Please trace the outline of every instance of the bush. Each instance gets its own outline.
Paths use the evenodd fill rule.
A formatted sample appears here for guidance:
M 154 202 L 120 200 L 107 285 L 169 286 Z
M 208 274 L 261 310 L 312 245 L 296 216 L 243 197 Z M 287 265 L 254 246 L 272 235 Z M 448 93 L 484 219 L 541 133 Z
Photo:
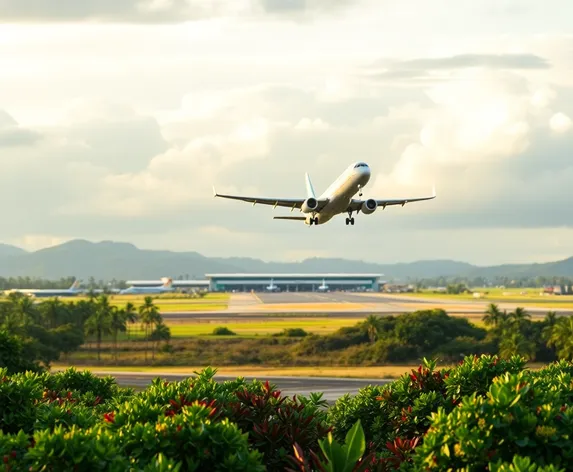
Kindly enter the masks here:
M 30 372 L 9 375 L 6 368 L 0 370 L 0 456 L 7 471 L 69 470 L 127 470 L 135 472 L 199 470 L 278 471 L 298 469 L 302 472 L 336 470 L 358 471 L 485 470 L 500 472 L 555 472 L 572 469 L 573 457 L 573 362 L 556 362 L 538 371 L 527 371 L 523 357 L 501 360 L 495 356 L 469 356 L 456 366 L 437 371 L 435 361 L 424 360 L 421 366 L 388 385 L 363 387 L 354 398 L 345 394 L 328 411 L 320 393 L 304 397 L 284 397 L 272 384 L 238 378 L 227 382 L 215 382 L 216 370 L 208 368 L 180 382 L 166 382 L 158 378 L 145 390 L 136 394 L 132 390 L 119 388 L 111 378 L 100 378 L 72 369 L 54 374 Z
M 520 372 L 524 366 L 523 359 L 516 357 L 509 360 L 501 360 L 494 356 L 466 357 L 457 367 L 451 369 L 435 370 L 435 361 L 424 360 L 422 365 L 390 384 L 379 387 L 370 386 L 361 390 L 355 397 L 347 395 L 339 399 L 329 411 L 328 422 L 335 426 L 334 437 L 341 441 L 356 421 L 360 421 L 364 429 L 366 439 L 370 444 L 370 451 L 377 451 L 383 458 L 388 458 L 401 448 L 404 460 L 409 457 L 413 448 L 424 441 L 424 436 L 431 424 L 430 415 L 440 409 L 447 413 L 453 410 L 463 396 L 472 393 L 484 396 L 495 377 L 507 372 L 512 373 Z
M 10 335 L 6 330 L 0 330 L 0 369 L 5 368 L 5 375 L 21 372 L 30 371 L 38 372 L 42 370 L 38 363 L 34 361 L 26 345 L 20 338 Z
M 573 424 L 573 409 L 565 403 L 573 393 L 571 373 L 564 373 L 558 381 L 548 372 L 538 374 L 523 371 L 512 374 L 508 372 L 494 380 L 486 396 L 481 396 L 477 393 L 464 397 L 459 407 L 448 413 L 442 408 L 432 415 L 432 425 L 416 454 L 415 462 L 418 467 L 438 470 L 468 467 L 483 469 L 493 462 L 511 462 L 516 455 L 529 457 L 534 464 L 544 467 L 550 465 L 569 469 L 573 456 L 573 441 L 569 438 Z
M 283 470 L 288 463 L 288 457 L 292 452 L 295 442 L 299 444 L 303 451 L 309 451 L 317 447 L 318 440 L 325 437 L 330 429 L 326 423 L 326 414 L 323 410 L 325 404 L 319 395 L 311 395 L 308 399 L 304 397 L 283 397 L 271 384 L 254 381 L 249 383 L 240 378 L 232 381 L 216 382 L 214 378 L 216 371 L 212 369 L 204 369 L 197 377 L 171 383 L 156 379 L 148 389 L 122 405 L 113 413 L 113 420 L 108 427 L 118 432 L 143 424 L 155 425 L 164 418 L 181 415 L 185 409 L 199 405 L 210 408 L 210 422 L 229 421 L 237 426 L 241 431 L 249 433 L 248 442 L 252 448 L 262 454 L 268 471 Z
M 285 329 L 281 332 L 274 335 L 275 336 L 296 337 L 305 337 L 309 334 L 303 329 L 301 328 L 287 328 L 289 329 Z
M 236 335 L 236 333 L 226 327 L 216 327 L 213 331 L 213 333 L 212 334 L 216 336 L 223 336 Z
M 128 423 L 113 431 L 122 438 L 121 447 L 123 455 L 130 458 L 132 463 L 140 467 L 149 466 L 159 453 L 181 465 L 184 470 L 264 471 L 262 464 L 262 455 L 257 451 L 250 451 L 246 435 L 226 418 L 216 421 L 211 420 L 217 410 L 197 403 L 182 407 L 176 414 L 159 416 L 155 421 L 139 423 Z M 110 424 L 116 419 L 111 414 L 105 417 Z

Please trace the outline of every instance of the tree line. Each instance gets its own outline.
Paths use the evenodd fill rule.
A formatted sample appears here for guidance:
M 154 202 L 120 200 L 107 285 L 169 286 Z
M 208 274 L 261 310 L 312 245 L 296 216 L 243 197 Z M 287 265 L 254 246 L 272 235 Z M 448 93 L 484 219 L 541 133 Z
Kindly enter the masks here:
M 298 356 L 319 358 L 325 356 L 339 364 L 362 365 L 379 365 L 408 362 L 416 362 L 425 357 L 436 357 L 442 362 L 456 362 L 468 355 L 498 355 L 506 360 L 517 354 L 529 361 L 550 362 L 557 360 L 573 360 L 573 317 L 566 316 L 558 317 L 555 312 L 549 312 L 541 321 L 533 321 L 530 314 L 523 308 L 519 307 L 510 312 L 500 310 L 497 304 L 489 304 L 482 318 L 485 327 L 477 326 L 465 318 L 450 316 L 442 309 L 422 310 L 397 316 L 383 316 L 371 315 L 355 326 L 342 328 L 331 334 L 306 336 L 293 350 Z
M 417 286 L 418 289 L 425 289 L 433 287 L 446 287 L 449 285 L 457 285 L 461 284 L 468 287 L 475 287 L 502 286 L 512 288 L 541 288 L 545 286 L 562 285 L 573 285 L 573 277 L 561 276 L 533 276 L 519 277 L 497 276 L 490 277 L 454 276 L 440 276 L 438 277 L 416 278 L 406 278 L 407 282 Z
M 36 304 L 33 299 L 20 293 L 11 293 L 4 301 L 0 302 L 0 331 L 4 331 L 5 336 L 14 337 L 21 345 L 27 362 L 43 364 L 48 367 L 55 361 L 77 350 L 85 343 L 91 341 L 95 342 L 98 361 L 101 357 L 101 348 L 103 340 L 111 336 L 113 347 L 113 355 L 117 360 L 118 348 L 118 339 L 121 333 L 129 333 L 130 327 L 139 323 L 144 331 L 145 351 L 145 358 L 147 362 L 149 347 L 153 358 L 159 341 L 169 340 L 171 334 L 152 298 L 146 297 L 142 305 L 137 308 L 130 302 L 121 307 L 111 305 L 108 296 L 104 294 L 97 296 L 92 294 L 88 299 L 64 303 L 56 297 Z M 5 350 L 0 355 L 0 367 L 2 363 L 2 356 L 8 356 L 7 343 L 5 347 L 0 346 L 0 351 Z

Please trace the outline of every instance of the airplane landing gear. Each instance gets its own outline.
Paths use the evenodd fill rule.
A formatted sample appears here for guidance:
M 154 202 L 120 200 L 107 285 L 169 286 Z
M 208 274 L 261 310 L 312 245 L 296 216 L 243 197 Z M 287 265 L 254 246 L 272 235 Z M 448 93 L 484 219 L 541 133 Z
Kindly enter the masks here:
M 352 216 L 352 211 L 348 212 L 349 216 L 350 217 L 346 218 L 346 225 L 354 225 L 354 218 Z
M 361 198 L 363 195 L 361 186 L 359 185 L 358 187 L 359 191 L 358 196 Z
M 319 224 L 318 217 L 312 217 L 314 218 L 310 218 L 309 223 L 311 227 L 314 223 L 314 225 L 318 225 Z

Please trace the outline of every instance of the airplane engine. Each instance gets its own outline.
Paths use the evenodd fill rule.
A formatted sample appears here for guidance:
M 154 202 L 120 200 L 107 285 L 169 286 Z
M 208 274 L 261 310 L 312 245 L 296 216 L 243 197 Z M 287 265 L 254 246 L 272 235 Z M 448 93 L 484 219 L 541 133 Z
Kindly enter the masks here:
M 362 213 L 367 214 L 372 214 L 377 208 L 377 204 L 376 200 L 372 199 L 367 199 L 362 205 L 361 209 Z
M 310 196 L 303 204 L 301 208 L 303 213 L 310 213 L 314 211 L 318 208 L 318 200 Z

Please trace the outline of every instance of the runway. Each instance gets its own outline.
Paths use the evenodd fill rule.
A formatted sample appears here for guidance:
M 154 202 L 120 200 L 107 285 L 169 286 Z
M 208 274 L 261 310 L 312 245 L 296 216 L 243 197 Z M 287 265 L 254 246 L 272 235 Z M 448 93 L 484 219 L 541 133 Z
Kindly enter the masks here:
M 384 385 L 394 380 L 388 379 L 354 379 L 323 377 L 284 377 L 262 376 L 257 380 L 267 381 L 275 385 L 285 396 L 302 395 L 307 396 L 313 392 L 324 392 L 323 398 L 331 403 L 347 393 L 355 395 L 359 389 L 371 385 Z M 154 373 L 101 371 L 91 371 L 98 376 L 112 375 L 120 386 L 139 388 L 146 388 L 152 380 L 158 377 L 168 381 L 179 381 L 189 377 L 183 374 Z M 235 380 L 236 376 L 215 376 L 215 381 Z M 252 381 L 256 377 L 244 377 L 248 381 Z
M 242 317 L 257 318 L 267 318 L 273 316 L 294 316 L 303 314 L 307 316 L 326 316 L 336 318 L 364 318 L 372 313 L 380 316 L 397 315 L 418 310 L 441 309 L 452 315 L 482 315 L 490 303 L 496 303 L 501 310 L 511 311 L 520 306 L 525 308 L 535 318 L 543 317 L 549 311 L 554 311 L 558 314 L 569 316 L 573 314 L 573 308 L 560 308 L 558 304 L 544 307 L 532 306 L 523 302 L 499 302 L 487 300 L 459 300 L 432 298 L 417 298 L 400 295 L 363 292 L 328 292 L 324 293 L 300 292 L 289 292 L 267 293 L 231 293 L 227 309 L 217 310 L 199 310 L 161 313 L 166 319 L 210 319 Z

